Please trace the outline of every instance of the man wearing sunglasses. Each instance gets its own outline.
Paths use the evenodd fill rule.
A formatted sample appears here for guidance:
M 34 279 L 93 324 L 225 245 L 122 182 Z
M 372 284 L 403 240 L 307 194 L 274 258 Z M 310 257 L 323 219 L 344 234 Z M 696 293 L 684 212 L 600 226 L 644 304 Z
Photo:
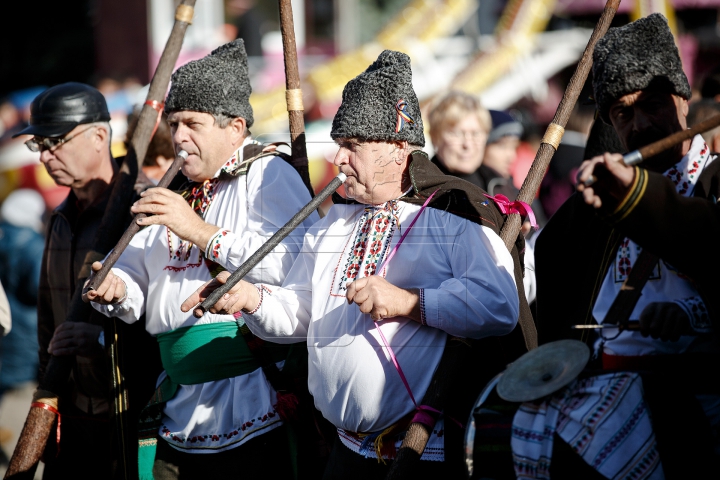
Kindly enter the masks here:
M 123 381 L 123 387 L 132 389 L 148 379 L 146 392 L 134 389 L 132 398 L 143 398 L 151 394 L 157 370 L 152 369 L 152 352 L 158 350 L 142 326 L 117 325 L 95 311 L 82 322 L 66 322 L 69 306 L 87 252 L 91 250 L 112 190 L 111 185 L 118 166 L 110 151 L 111 133 L 109 112 L 103 95 L 96 89 L 82 83 L 65 83 L 46 90 L 33 100 L 29 126 L 16 135 L 34 135 L 24 143 L 32 152 L 39 152 L 39 159 L 55 182 L 71 189 L 66 199 L 53 213 L 50 219 L 42 264 L 38 306 L 38 330 L 41 379 L 51 355 L 73 356 L 75 360 L 69 382 L 60 394 L 61 433 L 59 451 L 49 447 L 45 453 L 45 478 L 112 478 L 124 470 L 117 442 L 110 438 L 122 438 L 113 427 L 122 421 L 135 423 L 124 414 L 123 419 L 110 417 L 114 409 L 111 346 L 117 351 L 116 366 L 131 385 Z M 132 357 L 118 350 L 117 339 L 131 337 L 134 347 L 142 342 L 144 367 L 130 372 Z M 135 462 L 129 459 L 128 466 L 134 468 Z M 118 219 L 130 223 L 129 211 L 127 219 Z M 144 339 L 151 341 L 145 349 Z

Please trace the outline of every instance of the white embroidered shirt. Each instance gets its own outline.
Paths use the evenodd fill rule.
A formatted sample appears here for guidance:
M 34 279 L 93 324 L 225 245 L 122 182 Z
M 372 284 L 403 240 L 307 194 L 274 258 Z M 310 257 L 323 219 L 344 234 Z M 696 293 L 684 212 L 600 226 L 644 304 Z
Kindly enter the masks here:
M 184 242 L 163 226 L 150 226 L 137 233 L 112 270 L 127 284 L 127 298 L 121 305 L 104 306 L 93 303 L 93 307 L 105 314 L 132 324 L 146 313 L 146 329 L 153 335 L 192 325 L 235 321 L 233 316 L 207 313 L 200 319 L 180 310 L 181 303 L 212 277 L 197 246 Z M 221 228 L 208 245 L 206 256 L 231 271 L 235 270 L 310 200 L 310 195 L 295 170 L 281 158 L 271 156 L 256 160 L 246 174 L 212 184 L 212 199 L 204 214 L 205 221 Z M 192 453 L 210 453 L 236 447 L 256 436 L 279 426 L 281 422 L 273 408 L 277 397 L 260 368 L 245 375 L 197 385 L 182 385 L 174 398 L 167 402 L 159 435 L 175 448 Z M 300 249 L 306 228 L 320 218 L 314 213 L 247 275 L 246 279 L 253 282 L 282 283 Z M 253 141 L 249 138 L 223 168 L 236 166 L 242 159 L 243 147 Z M 164 371 L 157 384 L 165 377 Z

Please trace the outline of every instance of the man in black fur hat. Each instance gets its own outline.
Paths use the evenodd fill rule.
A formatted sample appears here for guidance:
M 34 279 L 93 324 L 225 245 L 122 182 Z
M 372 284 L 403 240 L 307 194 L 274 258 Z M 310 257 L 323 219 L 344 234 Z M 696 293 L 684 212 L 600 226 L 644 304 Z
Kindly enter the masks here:
M 720 164 L 700 135 L 647 160 L 639 167 L 623 166 L 620 153 L 603 153 L 582 164 L 578 177 L 578 193 L 564 204 L 538 238 L 536 249 L 538 326 L 541 342 L 574 337 L 587 341 L 594 339 L 574 333 L 570 326 L 576 324 L 622 325 L 603 329 L 596 344 L 597 366 L 609 371 L 642 372 L 643 397 L 649 409 L 662 468 L 668 478 L 680 475 L 701 476 L 713 454 L 720 422 L 720 383 L 715 375 L 706 375 L 720 366 L 720 348 L 711 320 L 717 316 L 717 275 L 711 258 L 700 253 L 704 240 L 711 241 L 707 228 L 718 223 L 717 199 Z M 594 53 L 593 86 L 600 119 L 612 126 L 621 146 L 611 152 L 632 151 L 685 128 L 691 91 L 666 19 L 657 13 L 625 26 L 611 30 L 598 43 Z M 617 300 L 628 287 L 645 281 L 640 298 L 622 304 L 630 318 L 619 318 Z M 629 442 L 622 449 L 635 449 L 649 464 L 657 459 L 642 445 Z M 581 267 L 576 270 L 558 268 L 568 260 Z M 591 466 L 594 460 L 578 450 Z M 597 177 L 593 185 L 585 185 L 592 176 Z M 634 322 L 638 329 L 626 328 Z
M 318 409 L 337 427 L 337 434 L 324 479 L 384 479 L 406 427 L 419 412 L 417 404 L 425 394 L 450 336 L 481 339 L 487 358 L 479 362 L 471 381 L 460 382 L 439 420 L 426 410 L 423 415 L 432 432 L 416 478 L 462 478 L 463 472 L 461 432 L 449 418 L 465 419 L 484 381 L 526 349 L 517 318 L 534 333 L 522 286 L 521 266 L 516 249 L 510 254 L 497 234 L 504 220 L 497 207 L 473 184 L 442 174 L 420 149 L 424 146 L 423 126 L 418 100 L 413 90 L 409 56 L 387 49 L 361 74 L 346 85 L 341 105 L 334 119 L 331 134 L 340 147 L 334 162 L 347 177 L 344 198 L 337 196 L 326 217 L 309 229 L 301 252 L 282 287 L 241 282 L 232 290 L 233 295 L 214 307 L 224 311 L 243 311 L 248 325 L 257 336 L 291 342 L 307 339 L 309 352 L 309 387 Z M 182 306 L 191 309 L 202 297 L 196 294 Z M 502 354 L 497 337 L 510 334 Z
M 153 214 L 137 222 L 146 227 L 136 235 L 97 291 L 86 292 L 85 299 L 104 314 L 133 324 L 145 312 L 147 316 L 146 329 L 158 339 L 164 369 L 156 393 L 141 417 L 139 456 L 141 478 L 242 477 L 291 478 L 292 472 L 285 421 L 290 415 L 291 402 L 280 400 L 284 387 L 274 382 L 290 352 L 300 352 L 300 365 L 306 349 L 282 346 L 266 347 L 245 328 L 242 317 L 209 313 L 200 321 L 180 309 L 180 302 L 221 271 L 234 271 L 311 199 L 307 186 L 289 163 L 269 151 L 249 136 L 254 114 L 248 100 L 251 92 L 243 40 L 237 40 L 220 47 L 202 59 L 184 65 L 174 73 L 166 107 L 175 149 L 189 154 L 180 170 L 190 181 L 179 194 L 163 188 L 148 189 L 131 209 L 135 213 Z M 255 282 L 282 283 L 299 250 L 306 227 L 319 218 L 314 214 L 245 277 Z

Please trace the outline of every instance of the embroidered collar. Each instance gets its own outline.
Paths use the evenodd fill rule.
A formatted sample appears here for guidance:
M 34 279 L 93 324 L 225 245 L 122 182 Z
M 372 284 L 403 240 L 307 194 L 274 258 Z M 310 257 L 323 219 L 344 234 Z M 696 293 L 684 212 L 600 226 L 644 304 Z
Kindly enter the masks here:
M 181 194 L 196 213 L 203 218 L 213 201 L 217 188 L 218 182 L 247 173 L 251 159 L 244 159 L 243 152 L 244 147 L 250 144 L 261 144 L 249 137 L 242 144 L 216 173 L 213 177 L 202 182 L 195 182 L 189 185 Z M 177 245 L 172 241 L 175 237 L 166 226 L 170 261 L 177 260 L 184 262 L 189 260 L 193 244 L 187 241 L 178 239 Z M 199 266 L 199 262 L 191 265 Z
M 701 135 L 696 135 L 693 139 L 690 149 L 686 155 L 674 166 L 667 170 L 664 175 L 671 180 L 676 187 L 678 193 L 685 196 L 690 196 L 704 168 L 716 158 L 710 155 L 710 150 Z
M 261 143 L 249 137 L 242 144 L 216 173 L 214 177 L 224 179 L 228 177 L 232 178 L 246 173 L 252 160 L 252 159 L 244 159 L 243 151 L 246 146 L 251 144 L 262 145 Z

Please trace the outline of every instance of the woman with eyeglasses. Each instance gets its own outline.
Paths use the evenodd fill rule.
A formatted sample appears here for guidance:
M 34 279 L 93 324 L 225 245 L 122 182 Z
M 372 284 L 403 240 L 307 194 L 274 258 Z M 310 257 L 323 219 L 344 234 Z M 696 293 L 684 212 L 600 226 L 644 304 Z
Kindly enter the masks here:
M 462 92 L 453 91 L 447 94 L 438 101 L 432 109 L 429 116 L 430 134 L 436 153 L 432 160 L 445 174 L 453 175 L 468 181 L 484 189 L 486 185 L 478 170 L 482 164 L 486 143 L 491 127 L 491 119 L 489 114 L 476 97 Z

